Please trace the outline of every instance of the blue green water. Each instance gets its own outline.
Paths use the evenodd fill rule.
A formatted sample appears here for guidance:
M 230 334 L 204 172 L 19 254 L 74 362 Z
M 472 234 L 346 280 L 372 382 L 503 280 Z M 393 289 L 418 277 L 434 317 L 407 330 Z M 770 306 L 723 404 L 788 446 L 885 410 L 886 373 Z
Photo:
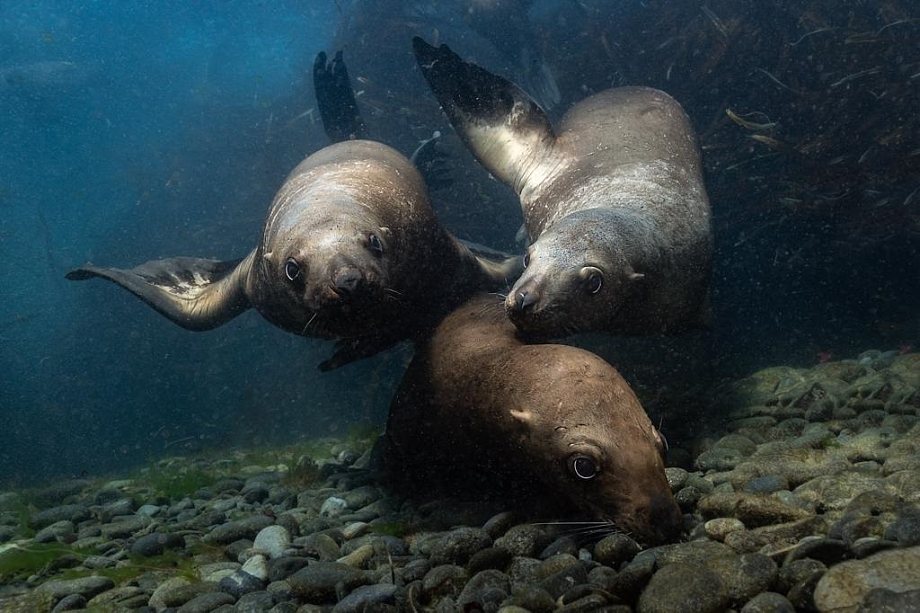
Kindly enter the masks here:
M 469 2 L 260 2 L 4 2 L 0 6 L 0 418 L 0 485 L 28 483 L 52 476 L 111 470 L 185 448 L 280 442 L 344 431 L 356 422 L 383 423 L 391 394 L 412 351 L 404 348 L 322 375 L 314 367 L 331 352 L 331 343 L 285 335 L 251 311 L 210 333 L 187 333 L 109 283 L 68 283 L 63 273 L 85 262 L 126 267 L 173 254 L 226 259 L 241 257 L 254 245 L 272 195 L 299 159 L 329 143 L 315 114 L 310 71 L 315 53 L 342 48 L 371 134 L 407 153 L 434 130 L 450 130 L 411 59 L 409 37 L 418 33 L 511 78 L 526 78 L 535 53 L 541 53 L 559 85 L 561 100 L 549 113 L 558 118 L 569 104 L 605 87 L 641 83 L 665 89 L 683 104 L 701 135 L 717 244 L 712 329 L 677 339 L 578 339 L 620 367 L 650 407 L 665 411 L 669 398 L 703 397 L 708 385 L 771 364 L 813 365 L 825 352 L 841 359 L 871 348 L 892 349 L 920 344 L 920 139 L 916 113 L 920 81 L 919 29 L 909 3 L 846 2 L 848 13 L 825 2 L 788 2 L 757 8 L 730 2 L 694 3 L 532 2 L 525 22 L 496 22 L 529 46 L 526 60 L 512 58 L 468 18 Z M 513 194 L 489 178 L 461 148 L 454 148 L 454 187 L 436 196 L 439 216 L 456 235 L 511 251 L 520 217 Z M 726 118 L 728 108 L 758 123 L 777 123 L 763 138 Z

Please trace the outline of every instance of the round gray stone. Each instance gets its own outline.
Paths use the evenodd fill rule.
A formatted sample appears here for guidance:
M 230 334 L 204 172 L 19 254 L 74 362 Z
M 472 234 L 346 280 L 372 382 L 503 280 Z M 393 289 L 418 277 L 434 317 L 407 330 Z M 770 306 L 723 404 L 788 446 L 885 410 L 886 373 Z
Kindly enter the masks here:
M 637 609 L 639 613 L 715 613 L 725 610 L 729 602 L 728 591 L 717 573 L 704 566 L 679 562 L 668 565 L 653 575 L 648 585 L 639 598 Z

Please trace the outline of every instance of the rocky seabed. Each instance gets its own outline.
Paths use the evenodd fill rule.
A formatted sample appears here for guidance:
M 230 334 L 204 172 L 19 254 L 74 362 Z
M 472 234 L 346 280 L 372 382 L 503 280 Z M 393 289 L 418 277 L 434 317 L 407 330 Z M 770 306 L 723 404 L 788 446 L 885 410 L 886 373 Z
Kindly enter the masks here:
M 692 460 L 691 469 L 668 468 L 668 478 L 687 521 L 687 541 L 644 549 L 626 534 L 573 529 L 567 524 L 521 523 L 514 513 L 491 510 L 488 504 L 445 501 L 418 504 L 395 497 L 351 464 L 359 453 L 342 443 L 330 448 L 312 474 L 307 459 L 275 464 L 253 461 L 254 454 L 236 450 L 227 458 L 167 458 L 147 472 L 205 475 L 207 484 L 171 498 L 145 482 L 145 473 L 116 481 L 73 480 L 35 491 L 0 493 L 0 611 L 127 611 L 333 613 L 412 611 L 656 612 L 920 611 L 920 355 L 867 352 L 858 359 L 818 365 L 812 369 L 771 368 L 720 389 L 712 407 L 728 417 L 718 436 L 702 438 L 675 454 Z M 25 560 L 41 554 L 49 559 L 32 569 Z

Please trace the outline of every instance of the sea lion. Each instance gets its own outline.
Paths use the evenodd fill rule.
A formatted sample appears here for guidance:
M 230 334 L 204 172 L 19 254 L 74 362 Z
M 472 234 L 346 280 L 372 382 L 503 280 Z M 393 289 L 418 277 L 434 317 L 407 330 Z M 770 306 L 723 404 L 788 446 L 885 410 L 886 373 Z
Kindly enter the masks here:
M 542 109 L 516 85 L 462 60 L 445 45 L 436 48 L 415 37 L 413 44 L 418 64 L 455 129 L 483 166 L 519 194 L 530 244 L 524 257 L 525 270 L 506 298 L 506 312 L 521 331 L 550 337 L 584 331 L 602 331 L 624 334 L 676 333 L 705 320 L 712 253 L 709 203 L 702 179 L 700 155 L 692 125 L 679 104 L 664 92 L 645 87 L 622 87 L 599 92 L 568 109 L 555 132 Z
M 448 311 L 479 290 L 503 286 L 516 267 L 510 260 L 500 264 L 476 256 L 447 232 L 434 215 L 423 180 L 410 161 L 390 147 L 373 141 L 354 140 L 331 145 L 309 156 L 295 168 L 278 191 L 269 210 L 259 245 L 242 260 L 228 262 L 191 258 L 173 258 L 148 262 L 130 270 L 84 266 L 67 273 L 67 279 L 105 278 L 127 289 L 178 325 L 191 330 L 212 330 L 252 306 L 272 324 L 297 335 L 340 340 L 335 357 L 319 366 L 325 370 L 373 354 L 433 327 Z
M 500 297 L 479 295 L 446 317 L 427 341 L 416 345 L 415 355 L 393 399 L 386 428 L 383 463 L 394 482 L 476 483 L 534 485 L 549 492 L 551 499 L 563 499 L 590 515 L 592 519 L 610 522 L 650 545 L 677 539 L 682 529 L 682 517 L 664 474 L 663 441 L 630 388 L 615 369 L 593 353 L 571 346 L 555 344 L 525 344 L 517 338 L 515 326 L 506 318 Z

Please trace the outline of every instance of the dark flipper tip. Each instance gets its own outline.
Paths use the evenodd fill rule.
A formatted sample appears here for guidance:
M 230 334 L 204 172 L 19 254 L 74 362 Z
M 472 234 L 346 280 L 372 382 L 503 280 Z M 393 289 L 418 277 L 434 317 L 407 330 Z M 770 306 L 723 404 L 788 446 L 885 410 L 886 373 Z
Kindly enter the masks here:
M 358 109 L 354 93 L 343 58 L 342 50 L 339 50 L 331 62 L 327 62 L 327 55 L 323 52 L 319 52 L 314 60 L 313 71 L 314 89 L 317 103 L 326 133 L 334 143 L 354 139 L 363 139 L 367 137 L 366 127 Z

